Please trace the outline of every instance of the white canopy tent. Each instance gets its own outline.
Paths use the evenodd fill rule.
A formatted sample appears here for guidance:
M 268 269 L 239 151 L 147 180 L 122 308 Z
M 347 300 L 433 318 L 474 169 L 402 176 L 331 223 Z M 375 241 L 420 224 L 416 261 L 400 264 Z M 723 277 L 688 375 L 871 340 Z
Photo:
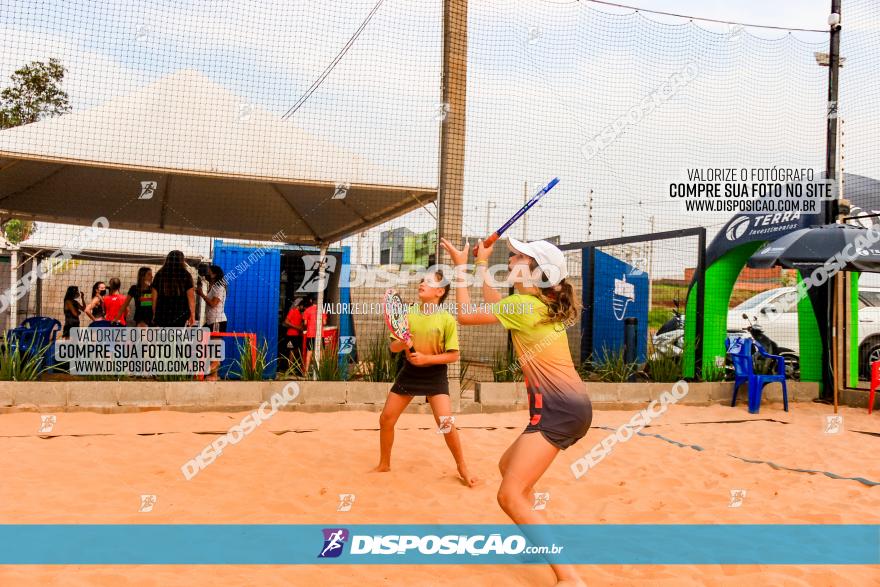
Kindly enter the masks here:
M 104 215 L 115 228 L 222 237 L 267 240 L 282 231 L 287 242 L 322 244 L 333 242 L 434 201 L 438 189 L 419 185 L 415 178 L 342 149 L 253 106 L 196 71 L 181 71 L 127 96 L 119 97 L 95 108 L 0 131 L 0 216 L 84 225 Z M 332 199 L 339 184 L 347 184 L 344 198 Z
M 256 107 L 196 71 L 180 71 L 126 96 L 117 97 L 93 109 L 68 114 L 0 132 L 0 221 L 15 218 L 88 226 L 100 217 L 107 217 L 110 228 L 212 237 L 237 238 L 319 245 L 323 256 L 329 244 L 435 201 L 438 189 L 412 175 L 370 162 L 364 157 L 340 148 Z M 14 323 L 17 308 L 13 302 L 10 315 Z M 433 170 L 413 170 L 429 177 Z M 322 303 L 323 291 L 318 291 L 318 305 Z M 17 278 L 14 259 L 12 281 Z

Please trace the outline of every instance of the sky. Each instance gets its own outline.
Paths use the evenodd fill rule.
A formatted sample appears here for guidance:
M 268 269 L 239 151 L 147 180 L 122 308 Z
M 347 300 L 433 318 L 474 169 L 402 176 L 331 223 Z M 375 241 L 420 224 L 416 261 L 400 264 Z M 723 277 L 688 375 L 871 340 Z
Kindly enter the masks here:
M 692 167 L 823 166 L 826 70 L 814 65 L 812 52 L 827 49 L 827 34 L 736 27 L 632 11 L 593 3 L 546 0 L 488 0 L 470 3 L 464 234 L 481 234 L 499 224 L 521 205 L 523 198 L 557 175 L 561 183 L 512 235 L 533 239 L 559 235 L 564 243 L 697 225 L 719 229 L 730 215 L 685 216 L 674 209 L 663 191 Z M 0 0 L 0 81 L 27 60 L 60 57 L 70 71 L 64 85 L 75 109 L 89 108 L 149 84 L 180 69 L 197 69 L 242 98 L 243 104 L 281 117 L 324 70 L 373 6 L 375 0 L 258 2 L 254 0 L 228 1 L 93 2 L 52 0 L 41 3 Z M 437 0 L 386 0 L 353 46 L 319 88 L 288 121 L 389 168 L 405 170 L 420 185 L 436 185 L 438 161 L 441 2 Z M 717 1 L 673 0 L 628 0 L 640 8 L 763 25 L 825 29 L 831 0 Z M 688 66 L 698 72 L 695 78 L 638 124 L 630 125 L 598 156 L 584 157 L 584 144 Z M 853 99 L 853 143 L 864 153 L 876 146 L 875 95 Z M 436 210 L 432 206 L 387 224 L 420 232 L 433 228 Z M 876 169 L 877 159 L 854 156 L 852 170 L 867 174 Z M 366 251 L 379 240 L 375 230 L 368 237 L 346 241 Z M 851 62 L 854 73 L 877 64 Z M 668 258 L 669 271 L 677 271 L 680 263 Z M 240 144 L 229 148 L 250 149 L 260 145 Z M 858 23 L 878 26 L 863 16 Z

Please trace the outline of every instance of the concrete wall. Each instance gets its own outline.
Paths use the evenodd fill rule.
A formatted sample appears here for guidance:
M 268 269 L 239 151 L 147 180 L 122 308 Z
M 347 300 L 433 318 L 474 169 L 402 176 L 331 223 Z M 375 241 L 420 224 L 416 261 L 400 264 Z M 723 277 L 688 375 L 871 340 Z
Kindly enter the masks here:
M 298 397 L 283 409 L 305 411 L 347 411 L 352 410 L 381 411 L 391 387 L 391 383 L 288 381 L 237 382 L 203 382 L 111 381 L 91 382 L 87 381 L 67 382 L 54 381 L 50 382 L 0 382 L 0 412 L 33 411 L 96 411 L 108 413 L 131 412 L 151 410 L 201 411 L 242 411 L 255 408 L 292 382 L 301 388 Z M 453 412 L 461 412 L 461 394 L 457 383 L 450 381 L 450 396 Z M 417 397 L 409 405 L 407 412 L 430 413 L 430 407 L 424 397 Z
M 673 383 L 622 383 L 584 382 L 585 390 L 589 395 L 595 409 L 640 409 L 653 400 L 659 399 L 661 394 L 672 389 Z M 505 410 L 514 407 L 528 407 L 525 385 L 521 383 L 478 383 L 475 401 L 483 406 L 483 411 Z M 685 405 L 710 405 L 714 404 L 731 405 L 733 382 L 699 382 L 688 384 L 687 394 L 678 403 Z M 790 381 L 787 384 L 789 402 L 811 401 L 818 396 L 818 383 Z M 782 402 L 781 384 L 773 383 L 765 387 L 762 396 L 762 404 Z M 747 391 L 744 385 L 738 394 L 738 405 L 747 406 Z

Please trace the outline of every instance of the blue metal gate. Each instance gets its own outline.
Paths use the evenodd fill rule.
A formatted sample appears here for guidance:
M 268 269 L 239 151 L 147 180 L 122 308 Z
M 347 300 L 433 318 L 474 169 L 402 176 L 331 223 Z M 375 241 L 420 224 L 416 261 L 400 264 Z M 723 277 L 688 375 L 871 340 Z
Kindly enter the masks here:
M 278 325 L 278 302 L 280 293 L 280 250 L 276 248 L 253 247 L 226 243 L 217 239 L 214 243 L 213 263 L 220 266 L 226 274 L 228 287 L 225 311 L 228 320 L 227 331 L 232 332 L 256 333 L 258 348 L 265 350 L 267 366 L 263 374 L 264 378 L 274 378 L 277 367 Z M 229 375 L 230 368 L 238 356 L 238 344 L 245 344 L 245 339 L 226 339 L 227 358 L 221 367 L 221 375 Z

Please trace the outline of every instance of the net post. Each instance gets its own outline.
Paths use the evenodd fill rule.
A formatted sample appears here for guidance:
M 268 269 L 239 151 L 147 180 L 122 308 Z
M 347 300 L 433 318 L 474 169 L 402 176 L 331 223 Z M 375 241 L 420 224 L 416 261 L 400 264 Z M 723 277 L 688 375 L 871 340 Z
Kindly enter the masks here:
M 697 284 L 696 318 L 694 360 L 694 377 L 698 379 L 702 377 L 704 337 L 705 318 L 704 311 L 706 287 L 706 231 L 705 227 L 699 227 L 697 252 L 698 256 L 698 264 L 695 272 Z
M 445 113 L 440 125 L 440 142 L 438 200 L 438 234 L 436 259 L 439 264 L 451 265 L 451 260 L 439 244 L 439 238 L 446 238 L 456 246 L 460 246 L 462 241 L 466 108 L 468 18 L 468 0 L 443 0 L 443 43 L 441 85 L 442 103 Z M 459 378 L 461 365 L 457 362 L 449 365 L 449 379 Z
M 589 246 L 582 249 L 582 262 L 583 266 L 582 273 L 582 306 L 581 329 L 580 362 L 592 360 L 593 350 L 593 340 L 592 331 L 594 308 L 594 291 L 595 269 L 594 265 L 595 251 L 594 247 Z

